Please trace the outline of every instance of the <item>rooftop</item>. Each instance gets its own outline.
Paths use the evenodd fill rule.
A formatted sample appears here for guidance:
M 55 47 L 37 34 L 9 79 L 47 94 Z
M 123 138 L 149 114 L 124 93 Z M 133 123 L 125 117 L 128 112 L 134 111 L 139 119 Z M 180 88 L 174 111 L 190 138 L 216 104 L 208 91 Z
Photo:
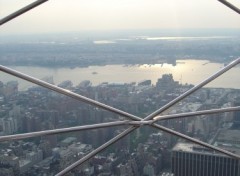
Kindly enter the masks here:
M 181 142 L 176 144 L 172 151 L 177 151 L 189 153 L 201 154 L 210 155 L 223 155 L 219 153 L 216 153 L 216 152 L 212 150 L 201 146 L 197 144 L 187 143 Z

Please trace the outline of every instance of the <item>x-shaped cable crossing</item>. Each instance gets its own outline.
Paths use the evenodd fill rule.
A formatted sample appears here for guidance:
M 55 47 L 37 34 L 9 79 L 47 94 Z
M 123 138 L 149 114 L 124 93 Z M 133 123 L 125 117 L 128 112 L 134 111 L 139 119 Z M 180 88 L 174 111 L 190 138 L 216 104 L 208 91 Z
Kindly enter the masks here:
M 232 157 L 240 159 L 240 156 L 196 139 L 192 138 L 188 136 L 171 129 L 170 129 L 155 123 L 158 122 L 156 121 L 174 119 L 184 117 L 190 117 L 198 115 L 202 115 L 234 111 L 240 111 L 240 107 L 232 107 L 226 108 L 192 112 L 159 116 L 162 113 L 177 103 L 201 88 L 221 75 L 229 70 L 236 65 L 240 63 L 240 57 L 234 61 L 211 76 L 202 82 L 195 86 L 190 89 L 175 99 L 171 101 L 161 108 L 144 118 L 144 119 L 107 105 L 67 90 L 48 83 L 19 72 L 4 66 L 0 65 L 0 70 L 6 73 L 17 77 L 33 83 L 46 88 L 65 95 L 75 99 L 92 105 L 128 118 L 129 120 L 104 123 L 89 125 L 74 127 L 60 129 L 48 130 L 36 132 L 13 135 L 3 136 L 0 137 L 0 142 L 3 141 L 16 140 L 46 135 L 57 134 L 76 131 L 80 131 L 93 129 L 110 127 L 123 125 L 127 125 L 131 126 L 118 135 L 99 147 L 94 150 L 76 162 L 66 168 L 57 174 L 57 176 L 65 175 L 66 174 L 78 166 L 82 164 L 102 151 L 122 138 L 135 130 L 140 127 L 144 125 L 148 125 L 160 130 L 187 140 L 200 145 L 211 149 Z
M 166 120 L 184 117 L 193 117 L 193 116 L 210 114 L 227 112 L 236 111 L 240 111 L 240 106 L 236 107 L 232 107 L 226 108 L 192 112 L 160 116 L 158 115 L 162 113 L 186 97 L 193 93 L 218 77 L 236 65 L 240 63 L 240 57 L 210 77 L 170 102 L 156 111 L 149 115 L 143 119 L 134 115 L 128 113 L 118 109 L 85 97 L 70 91 L 45 82 L 4 66 L 0 65 L 0 71 L 4 72 L 46 88 L 75 99 L 92 105 L 117 114 L 124 117 L 128 118 L 129 120 L 95 124 L 89 125 L 66 128 L 50 130 L 19 134 L 14 135 L 0 136 L 0 142 L 13 140 L 17 140 L 47 135 L 59 134 L 69 132 L 73 132 L 110 127 L 117 126 L 126 125 L 131 126 L 124 131 L 99 147 L 88 154 L 76 162 L 66 168 L 57 174 L 57 176 L 61 176 L 66 174 L 78 166 L 82 164 L 122 138 L 135 130 L 143 125 L 147 125 L 184 139 L 219 152 L 234 158 L 240 159 L 240 156 L 209 144 L 190 137 L 171 129 L 170 129 L 155 123 L 161 120 Z M 36 1 L 21 9 L 0 20 L 0 25 L 2 25 L 13 19 L 34 8 L 48 1 L 49 0 L 36 0 Z M 224 0 L 218 0 L 230 8 L 238 13 L 240 13 L 239 9 L 231 4 Z

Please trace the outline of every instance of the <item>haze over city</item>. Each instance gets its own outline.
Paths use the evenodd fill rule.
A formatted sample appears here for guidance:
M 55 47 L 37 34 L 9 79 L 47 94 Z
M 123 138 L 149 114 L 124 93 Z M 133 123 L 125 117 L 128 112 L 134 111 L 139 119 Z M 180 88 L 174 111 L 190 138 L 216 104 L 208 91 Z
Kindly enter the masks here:
M 215 0 L 163 0 L 159 1 L 153 0 L 90 0 L 78 0 L 74 1 L 58 0 L 51 0 L 22 16 L 2 26 L 0 35 L 15 34 L 61 32 L 71 32 L 93 30 L 105 30 L 152 29 L 171 29 L 194 28 L 240 28 L 240 22 L 239 17 L 236 13 L 225 7 L 222 4 Z M 3 17 L 32 2 L 33 1 L 27 0 L 16 1 L 14 0 L 0 0 L 0 16 Z

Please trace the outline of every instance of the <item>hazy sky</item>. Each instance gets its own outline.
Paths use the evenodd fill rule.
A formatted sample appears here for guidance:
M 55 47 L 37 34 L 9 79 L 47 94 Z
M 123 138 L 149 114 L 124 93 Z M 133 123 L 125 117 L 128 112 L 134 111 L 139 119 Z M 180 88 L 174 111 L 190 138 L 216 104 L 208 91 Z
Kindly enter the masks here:
M 124 29 L 150 29 L 173 28 L 240 28 L 240 16 L 223 5 L 216 0 L 49 0 L 48 2 L 2 26 L 1 25 L 0 34 L 26 33 L 59 32 L 90 30 L 101 30 Z M 23 6 L 32 2 L 31 0 L 0 0 L 0 14 L 1 18 L 8 14 L 13 12 Z

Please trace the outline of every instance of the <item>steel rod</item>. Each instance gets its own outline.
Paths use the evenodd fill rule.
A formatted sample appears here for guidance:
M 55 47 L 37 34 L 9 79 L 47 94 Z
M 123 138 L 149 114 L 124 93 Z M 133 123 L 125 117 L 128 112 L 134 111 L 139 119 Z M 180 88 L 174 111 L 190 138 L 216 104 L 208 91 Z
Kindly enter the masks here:
M 0 20 L 0 25 L 1 25 L 8 22 L 9 21 L 23 14 L 24 13 L 25 13 L 30 10 L 48 1 L 49 0 L 38 0 L 24 7 L 9 15 L 5 17 Z
M 175 104 L 176 103 L 195 91 L 201 87 L 209 81 L 209 82 L 213 80 L 227 71 L 236 65 L 240 63 L 240 57 L 222 69 L 218 72 L 213 75 L 205 81 L 204 81 L 183 94 L 184 96 L 181 95 L 163 107 L 148 116 L 141 121 L 146 121 L 153 118 L 158 114 L 164 111 Z M 111 145 L 119 140 L 133 131 L 139 127 L 134 126 L 130 127 L 122 133 L 112 139 L 88 154 L 83 158 L 74 163 L 66 168 L 62 171 L 57 174 L 57 176 L 61 176 L 64 175 L 69 172 L 73 169 L 82 164 Z M 177 132 L 160 126 L 156 124 L 152 124 L 153 127 L 164 130 L 169 133 L 190 141 L 206 147 L 210 144 L 208 144 L 203 142 L 199 142 L 199 141 L 195 139 Z M 215 149 L 220 152 L 230 156 L 234 155 L 234 157 L 236 157 L 235 155 L 224 150 L 224 153 L 220 151 L 223 150 L 216 147 L 210 145 L 212 150 L 213 149 L 217 148 Z
M 128 129 L 121 133 L 117 136 L 102 145 L 85 156 L 76 162 L 66 168 L 57 174 L 55 175 L 58 176 L 62 176 L 66 174 L 78 166 L 84 163 L 108 147 L 133 131 L 139 127 L 137 127 L 131 126 L 133 127 L 129 127 Z M 240 156 L 234 154 L 225 150 L 219 148 L 198 140 L 185 135 L 175 131 L 159 125 L 157 124 L 152 124 L 153 127 L 166 132 L 173 135 L 177 136 L 184 139 L 200 145 L 206 147 L 224 154 L 231 157 L 235 158 L 240 159 Z
M 240 111 L 240 106 L 236 106 L 238 107 L 231 107 L 219 109 L 215 109 L 207 110 L 192 112 L 183 113 L 167 115 L 161 116 L 157 116 L 153 118 L 153 123 L 154 123 L 161 120 L 168 120 L 178 118 L 189 117 L 201 115 L 213 114 L 220 113 L 235 111 Z
M 231 157 L 235 158 L 240 159 L 240 156 L 233 153 L 227 151 L 223 149 L 213 146 L 209 144 L 196 139 L 195 139 L 183 134 L 170 129 L 156 124 L 153 124 L 152 126 L 162 131 L 164 131 L 175 136 L 177 136 L 181 138 L 185 139 L 192 142 L 211 149 L 219 152 Z
M 117 114 L 128 118 L 132 120 L 142 120 L 142 119 L 136 116 L 123 111 L 113 107 L 107 105 L 91 99 L 75 93 L 70 91 L 48 83 L 46 82 L 30 76 L 19 72 L 15 70 L 8 68 L 4 66 L 0 65 L 0 71 L 2 71 L 9 74 L 22 79 L 33 83 L 46 88 L 65 95 L 75 99 L 101 108 Z
M 97 129 L 102 128 L 119 126 L 124 125 L 130 125 L 129 122 L 131 121 L 117 121 L 115 122 L 111 122 L 96 124 L 80 126 L 65 128 L 49 130 L 33 132 L 26 133 L 20 134 L 10 135 L 4 136 L 0 136 L 0 142 L 14 140 L 19 140 L 29 138 L 42 136 L 59 134 L 64 133 L 73 132 L 77 132 L 81 131 Z
M 105 149 L 119 140 L 136 129 L 136 127 L 130 127 L 123 132 L 118 135 L 102 145 L 85 156 L 76 162 L 71 165 L 67 167 L 57 174 L 55 175 L 58 176 L 62 176 L 66 174 L 78 166 L 89 160 L 91 158 L 99 153 Z
M 240 14 L 240 9 L 229 2 L 225 0 L 217 0 L 222 3 L 223 3 L 223 4 L 231 9 L 239 14 Z
M 145 118 L 142 120 L 150 120 L 159 114 L 163 112 L 177 103 L 186 97 L 193 93 L 207 84 L 223 74 L 224 73 L 231 69 L 233 67 L 240 63 L 240 57 L 229 64 L 225 67 L 220 70 L 216 73 L 211 76 L 202 82 L 190 89 L 178 97 L 168 103 L 162 107 L 158 110 L 149 115 Z
M 190 117 L 200 115 L 212 114 L 219 113 L 235 111 L 240 111 L 240 106 L 236 107 L 233 107 L 220 109 L 216 109 L 201 111 L 184 113 L 176 114 L 161 116 L 157 116 L 153 119 L 155 120 L 145 121 L 121 121 L 111 122 L 96 124 L 81 126 L 66 128 L 59 129 L 49 130 L 34 132 L 19 134 L 14 135 L 0 136 L 0 142 L 13 140 L 17 140 L 41 136 L 58 134 L 62 133 L 87 130 L 103 128 L 107 127 L 111 127 L 123 125 L 131 125 L 136 126 L 145 125 L 149 125 L 156 122 L 160 120 L 166 120 L 184 117 Z

